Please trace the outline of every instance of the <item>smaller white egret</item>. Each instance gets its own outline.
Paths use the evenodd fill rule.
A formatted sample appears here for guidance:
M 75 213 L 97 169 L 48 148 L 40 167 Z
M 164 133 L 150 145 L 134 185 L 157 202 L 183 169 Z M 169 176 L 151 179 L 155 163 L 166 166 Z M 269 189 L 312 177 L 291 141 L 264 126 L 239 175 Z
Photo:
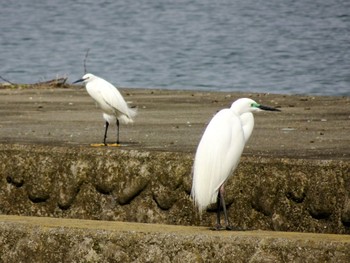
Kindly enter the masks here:
M 133 122 L 133 118 L 136 114 L 136 110 L 129 107 L 117 88 L 107 81 L 90 73 L 87 73 L 80 79 L 72 83 L 83 82 L 88 93 L 94 99 L 98 106 L 102 109 L 103 113 L 103 117 L 105 121 L 105 130 L 103 142 L 104 145 L 107 145 L 106 141 L 108 128 L 110 123 L 116 122 L 117 128 L 117 139 L 116 144 L 119 145 L 119 121 L 125 124 Z
M 271 107 L 261 105 L 249 98 L 242 98 L 235 101 L 229 109 L 220 110 L 212 119 L 208 125 L 201 139 L 196 152 L 193 169 L 193 181 L 191 194 L 200 213 L 210 204 L 217 202 L 217 225 L 213 228 L 217 230 L 223 229 L 232 230 L 228 220 L 224 196 L 224 185 L 226 181 L 236 168 L 238 164 L 245 145 L 249 138 L 253 130 L 254 124 L 254 118 L 252 112 L 264 110 L 271 111 L 280 111 Z M 225 227 L 221 227 L 220 216 L 221 205 L 223 210 L 225 218 Z

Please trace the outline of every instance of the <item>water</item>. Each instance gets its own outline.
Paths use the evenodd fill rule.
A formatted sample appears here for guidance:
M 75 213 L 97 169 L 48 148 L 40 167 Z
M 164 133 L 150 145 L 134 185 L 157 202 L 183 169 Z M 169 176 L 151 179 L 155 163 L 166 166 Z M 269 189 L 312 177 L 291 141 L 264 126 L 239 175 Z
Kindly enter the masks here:
M 257 92 L 327 95 L 350 95 L 350 0 L 297 0 L 293 1 L 273 0 L 268 1 L 256 0 L 211 1 L 207 0 L 189 0 L 173 1 L 161 0 L 79 1 L 35 0 L 29 1 L 11 0 L 2 0 L 0 11 L 0 76 L 17 83 L 33 83 L 67 75 L 71 82 L 81 77 L 84 71 L 83 62 L 86 50 L 91 49 L 86 63 L 88 71 L 100 76 L 119 86 L 128 87 Z

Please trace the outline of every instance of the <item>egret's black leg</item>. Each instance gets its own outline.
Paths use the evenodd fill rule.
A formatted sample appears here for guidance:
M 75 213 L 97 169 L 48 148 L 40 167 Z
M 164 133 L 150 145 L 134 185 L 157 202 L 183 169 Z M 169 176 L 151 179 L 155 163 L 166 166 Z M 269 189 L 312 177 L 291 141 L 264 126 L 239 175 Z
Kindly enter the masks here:
M 116 122 L 117 130 L 117 142 L 115 143 L 119 144 L 119 121 L 117 118 Z
M 221 229 L 222 228 L 221 223 L 220 217 L 221 203 L 220 191 L 218 192 L 217 203 L 217 222 L 215 228 L 217 230 Z
M 106 120 L 105 125 L 105 129 L 104 140 L 103 141 L 104 145 L 108 145 L 106 143 L 107 134 L 107 132 L 109 125 L 109 124 Z
M 219 190 L 219 194 L 218 195 L 220 196 L 221 204 L 222 205 L 225 219 L 225 228 L 228 230 L 232 230 L 232 227 L 230 226 L 227 214 L 226 206 L 224 196 L 224 188 L 222 185 Z

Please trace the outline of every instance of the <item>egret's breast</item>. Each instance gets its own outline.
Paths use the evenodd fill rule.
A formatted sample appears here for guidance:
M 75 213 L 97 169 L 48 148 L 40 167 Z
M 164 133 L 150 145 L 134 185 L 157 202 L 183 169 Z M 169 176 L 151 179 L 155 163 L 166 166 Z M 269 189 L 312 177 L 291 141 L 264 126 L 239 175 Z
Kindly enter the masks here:
M 100 90 L 98 88 L 91 85 L 89 85 L 90 83 L 86 86 L 86 89 L 88 93 L 94 100 L 104 113 L 111 115 L 114 115 L 114 109 L 107 103 L 106 102 L 103 97 Z

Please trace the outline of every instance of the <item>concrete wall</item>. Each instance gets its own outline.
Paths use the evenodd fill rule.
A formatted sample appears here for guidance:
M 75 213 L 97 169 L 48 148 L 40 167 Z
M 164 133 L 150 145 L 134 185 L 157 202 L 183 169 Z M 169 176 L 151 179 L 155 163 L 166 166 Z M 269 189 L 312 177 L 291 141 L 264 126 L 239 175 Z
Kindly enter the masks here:
M 221 231 L 212 231 L 202 227 L 177 226 L 169 225 L 115 222 L 67 219 L 59 219 L 40 217 L 0 216 L 0 261 L 5 263 L 22 262 L 123 262 L 215 262 L 319 262 L 350 262 L 350 237 L 346 235 L 318 234 L 282 232 L 248 231 L 243 232 Z
M 209 226 L 215 223 L 215 210 L 211 207 L 200 218 L 194 207 L 189 195 L 191 187 L 191 173 L 193 153 L 146 152 L 113 148 L 69 147 L 58 147 L 34 145 L 22 145 L 0 144 L 0 156 L 1 160 L 0 171 L 0 214 L 106 220 L 181 225 Z M 350 234 L 350 166 L 348 162 L 335 160 L 329 161 L 319 160 L 263 158 L 251 156 L 243 157 L 236 173 L 227 183 L 226 189 L 229 217 L 234 225 L 247 229 L 254 229 L 345 234 Z

